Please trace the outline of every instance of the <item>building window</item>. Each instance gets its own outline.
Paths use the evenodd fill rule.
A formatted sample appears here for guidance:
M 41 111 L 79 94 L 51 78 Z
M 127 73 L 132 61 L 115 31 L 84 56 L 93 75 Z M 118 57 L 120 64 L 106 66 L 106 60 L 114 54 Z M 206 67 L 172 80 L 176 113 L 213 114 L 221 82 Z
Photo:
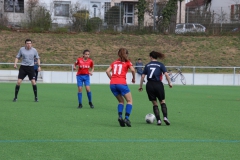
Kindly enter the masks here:
M 4 11 L 7 12 L 22 13 L 24 13 L 24 0 L 4 0 Z
M 124 10 L 125 24 L 133 24 L 134 22 L 134 5 L 130 3 L 129 4 L 125 4 Z
M 111 3 L 109 2 L 105 2 L 104 7 L 104 12 L 106 13 L 111 7 Z
M 96 17 L 96 8 L 98 7 L 95 3 L 92 7 L 94 8 L 94 11 L 93 16 Z
M 69 1 L 55 1 L 54 4 L 54 16 L 56 16 L 69 17 L 69 10 L 71 2 Z
M 109 2 L 105 2 L 104 7 L 104 22 L 106 19 L 106 14 L 111 7 L 111 3 Z
M 114 6 L 120 6 L 120 3 L 114 3 Z
M 240 20 L 240 4 L 234 4 L 236 5 L 231 5 L 231 19 L 232 21 L 236 21 Z

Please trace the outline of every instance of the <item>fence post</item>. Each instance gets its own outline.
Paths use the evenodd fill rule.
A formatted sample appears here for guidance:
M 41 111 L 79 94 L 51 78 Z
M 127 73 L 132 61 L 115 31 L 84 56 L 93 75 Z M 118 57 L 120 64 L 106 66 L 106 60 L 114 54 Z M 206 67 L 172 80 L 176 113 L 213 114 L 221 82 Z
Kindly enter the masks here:
M 195 67 L 193 67 L 193 84 L 194 86 L 195 78 Z
M 233 85 L 235 85 L 235 79 L 236 71 L 236 67 L 232 68 L 234 69 L 233 76 Z
M 71 67 L 72 65 L 72 79 L 71 77 L 72 80 L 71 80 L 73 84 L 73 77 L 74 68 L 73 70 L 74 67 L 72 63 Z
M 223 19 L 222 6 L 221 8 L 221 33 L 222 31 L 222 25 L 223 21 L 222 23 Z

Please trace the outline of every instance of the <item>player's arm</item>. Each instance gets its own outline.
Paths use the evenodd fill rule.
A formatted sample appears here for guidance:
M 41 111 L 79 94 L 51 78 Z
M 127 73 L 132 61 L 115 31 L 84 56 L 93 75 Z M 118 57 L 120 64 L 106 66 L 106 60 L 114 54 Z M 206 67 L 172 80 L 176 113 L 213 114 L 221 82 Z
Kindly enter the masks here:
M 17 58 L 15 58 L 14 67 L 15 68 L 17 68 L 17 63 L 19 59 Z
M 132 73 L 132 78 L 133 76 L 132 80 L 132 83 L 135 83 L 135 70 L 133 66 L 130 66 L 130 69 Z
M 94 71 L 94 65 L 93 67 L 92 65 L 91 70 L 89 74 L 92 76 L 92 75 Z
M 40 61 L 39 57 L 37 61 L 38 66 L 38 70 L 40 73 L 41 70 Z
M 164 74 L 168 82 L 169 87 L 172 88 L 172 84 L 170 78 L 168 74 L 168 72 L 165 72 Z
M 106 71 L 106 73 L 110 80 L 111 80 L 111 73 L 110 73 L 112 69 L 112 67 L 110 65 Z
M 139 89 L 137 90 L 142 91 L 143 90 L 142 86 L 144 81 L 145 75 L 146 74 L 142 74 L 141 76 Z
M 73 66 L 73 69 L 76 70 L 76 65 L 78 64 L 78 60 L 77 59 Z
M 90 66 L 91 71 L 90 71 L 89 75 L 90 73 L 91 77 L 94 71 L 94 65 L 93 60 Z

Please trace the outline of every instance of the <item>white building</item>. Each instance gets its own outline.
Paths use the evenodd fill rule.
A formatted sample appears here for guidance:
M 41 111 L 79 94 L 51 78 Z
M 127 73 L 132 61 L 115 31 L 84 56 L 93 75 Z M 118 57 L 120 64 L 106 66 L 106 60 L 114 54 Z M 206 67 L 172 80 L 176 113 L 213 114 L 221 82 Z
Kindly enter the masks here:
M 105 14 L 112 6 L 121 5 L 124 10 L 123 24 L 132 25 L 138 25 L 136 5 L 138 2 L 138 0 L 64 0 L 61 1 L 57 0 L 39 0 L 39 4 L 46 7 L 50 12 L 53 23 L 60 24 L 69 24 L 71 20 L 70 10 L 88 10 L 90 18 L 94 17 L 98 17 L 104 19 Z M 20 23 L 26 21 L 28 16 L 27 11 L 29 0 L 0 0 L 0 11 L 4 16 L 8 17 L 9 22 L 16 23 Z M 177 23 L 182 22 L 180 23 L 185 23 L 185 3 L 183 0 L 182 4 L 178 3 Z M 145 15 L 145 20 L 144 25 L 153 25 L 153 17 L 150 17 L 147 12 Z

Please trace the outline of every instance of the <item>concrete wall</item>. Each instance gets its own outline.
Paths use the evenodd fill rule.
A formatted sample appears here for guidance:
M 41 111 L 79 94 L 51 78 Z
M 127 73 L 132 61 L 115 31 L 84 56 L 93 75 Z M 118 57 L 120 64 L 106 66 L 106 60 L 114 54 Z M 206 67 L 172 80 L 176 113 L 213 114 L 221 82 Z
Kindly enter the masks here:
M 186 79 L 186 85 L 240 85 L 240 74 L 210 74 L 203 74 L 183 73 Z M 38 83 L 76 83 L 76 72 L 50 71 L 42 71 L 39 74 L 43 80 Z M 92 84 L 109 84 L 110 81 L 105 72 L 94 72 L 93 76 L 90 77 L 91 83 Z M 0 70 L 0 79 L 2 82 L 1 77 L 9 77 L 13 78 L 17 81 L 18 70 Z M 132 77 L 131 73 L 127 73 L 127 82 L 128 84 L 132 84 L 131 79 L 132 81 Z M 177 77 L 176 82 L 173 82 L 174 85 L 182 85 L 181 80 L 180 82 L 180 77 Z M 136 83 L 134 84 L 139 84 L 140 80 L 140 75 L 136 74 Z M 163 79 L 163 84 L 167 84 L 165 77 Z M 26 76 L 25 81 L 28 81 L 28 78 Z

